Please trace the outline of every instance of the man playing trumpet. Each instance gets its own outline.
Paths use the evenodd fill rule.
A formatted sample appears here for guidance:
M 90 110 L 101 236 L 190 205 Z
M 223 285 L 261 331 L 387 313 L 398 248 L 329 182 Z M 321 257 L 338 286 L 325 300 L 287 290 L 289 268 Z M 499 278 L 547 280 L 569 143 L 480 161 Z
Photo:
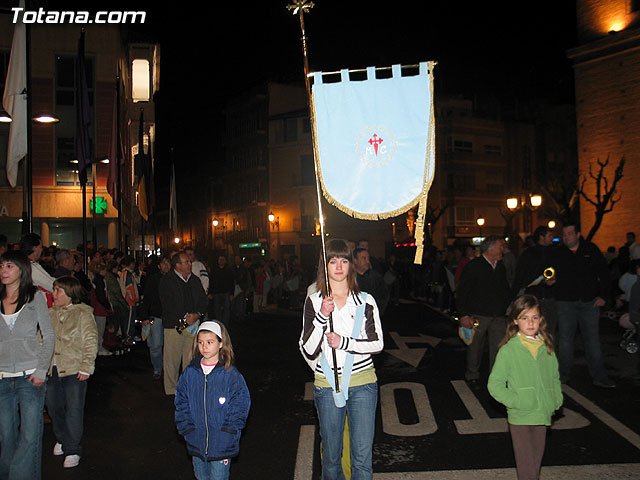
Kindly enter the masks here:
M 556 279 L 555 275 L 557 247 L 553 246 L 553 231 L 546 226 L 540 226 L 534 231 L 533 236 L 536 242 L 534 246 L 523 251 L 518 260 L 515 277 L 512 288 L 514 297 L 523 294 L 534 295 L 539 299 L 544 317 L 547 323 L 547 331 L 555 340 L 557 327 L 557 316 L 554 296 Z

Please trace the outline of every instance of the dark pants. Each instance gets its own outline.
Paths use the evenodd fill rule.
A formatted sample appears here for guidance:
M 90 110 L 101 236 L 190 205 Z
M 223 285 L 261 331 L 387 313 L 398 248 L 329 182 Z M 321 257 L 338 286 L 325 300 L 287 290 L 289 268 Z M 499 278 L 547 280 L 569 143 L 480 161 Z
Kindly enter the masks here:
M 585 302 L 579 301 L 556 301 L 558 315 L 559 337 L 558 361 L 561 380 L 565 381 L 569 378 L 573 364 L 574 350 L 574 341 L 578 327 L 581 332 L 585 353 L 590 375 L 594 381 L 608 381 L 608 375 L 605 368 L 600 342 L 599 329 L 599 308 L 595 306 L 594 301 Z
M 552 337 L 555 349 L 559 348 L 558 347 L 558 317 L 556 303 L 554 299 L 550 298 L 546 298 L 541 300 L 541 304 L 542 314 L 543 315 L 547 325 L 546 332 Z
M 492 369 L 498 349 L 498 345 L 505 335 L 506 331 L 506 317 L 500 316 L 491 317 L 491 316 L 472 315 L 478 320 L 478 326 L 475 330 L 475 335 L 471 344 L 467 349 L 467 369 L 465 375 L 465 380 L 477 380 L 479 377 L 479 372 L 484 350 L 485 341 L 488 336 L 489 344 L 489 372 Z
M 221 322 L 226 326 L 229 327 L 230 311 L 230 295 L 227 293 L 213 293 L 213 319 L 217 320 Z
M 81 448 L 80 444 L 83 432 L 83 421 L 85 400 L 87 388 L 87 381 L 79 381 L 76 374 L 63 377 L 58 376 L 56 367 L 53 367 L 52 374 L 48 381 L 46 400 L 48 412 L 51 417 L 54 434 L 58 443 L 62 444 L 62 448 L 65 455 L 81 455 Z
M 547 427 L 543 425 L 513 425 L 509 424 L 516 464 L 517 474 L 518 480 L 537 480 L 539 477 L 540 469 L 545 447 Z

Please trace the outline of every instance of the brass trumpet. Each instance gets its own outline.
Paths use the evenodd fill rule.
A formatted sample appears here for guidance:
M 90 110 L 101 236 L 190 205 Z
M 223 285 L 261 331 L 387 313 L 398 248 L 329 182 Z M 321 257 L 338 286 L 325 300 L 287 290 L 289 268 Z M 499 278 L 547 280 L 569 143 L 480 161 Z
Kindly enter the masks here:
M 178 333 L 181 334 L 184 329 L 188 328 L 189 325 L 187 324 L 186 319 L 189 314 L 188 312 L 182 317 L 184 318 L 179 319 L 175 328 Z
M 149 321 L 149 325 L 153 325 L 155 321 L 155 319 L 151 318 L 147 318 L 141 319 L 143 318 L 138 318 L 134 320 L 134 322 L 135 324 L 142 325 L 143 322 L 148 320 Z
M 188 325 L 186 320 L 190 312 L 186 312 L 183 318 L 179 319 L 176 326 L 175 327 L 176 331 L 180 334 L 185 330 L 191 328 L 189 327 L 194 327 Z M 205 315 L 201 313 L 198 313 L 199 316 L 198 319 L 199 320 Z M 197 324 L 196 327 L 194 328 L 197 328 Z
M 542 275 L 541 275 L 535 279 L 530 283 L 527 286 L 527 288 L 539 285 L 541 283 L 545 280 L 550 280 L 554 278 L 555 276 L 555 270 L 553 267 L 549 267 L 544 270 Z
M 554 278 L 555 276 L 555 270 L 553 267 L 549 267 L 544 270 L 543 275 L 546 280 L 550 280 Z

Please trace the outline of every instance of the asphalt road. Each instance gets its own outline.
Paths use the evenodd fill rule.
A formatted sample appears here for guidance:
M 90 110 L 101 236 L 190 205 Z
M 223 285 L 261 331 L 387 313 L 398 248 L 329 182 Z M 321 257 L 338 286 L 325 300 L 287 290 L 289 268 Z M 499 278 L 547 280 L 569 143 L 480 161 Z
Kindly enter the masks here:
M 514 461 L 503 408 L 491 399 L 486 391 L 472 392 L 463 381 L 465 348 L 457 336 L 455 324 L 423 304 L 411 302 L 391 307 L 383 319 L 385 351 L 375 357 L 380 393 L 374 449 L 375 480 L 478 479 L 515 479 Z M 79 467 L 63 470 L 62 459 L 51 454 L 55 442 L 50 425 L 45 427 L 43 453 L 43 479 L 193 479 L 192 468 L 181 437 L 176 432 L 173 417 L 173 398 L 164 395 L 161 381 L 153 381 L 147 347 L 142 343 L 126 356 L 98 357 L 95 375 L 90 379 L 85 415 L 84 453 Z M 245 377 L 251 393 L 252 409 L 242 440 L 240 456 L 232 461 L 231 474 L 232 479 L 278 479 L 316 480 L 320 478 L 319 441 L 311 391 L 312 374 L 296 349 L 301 323 L 300 312 L 275 310 L 231 327 L 237 366 Z M 630 355 L 617 346 L 624 331 L 615 322 L 602 319 L 602 337 L 607 367 L 618 388 L 604 391 L 591 385 L 581 347 L 576 349 L 577 360 L 570 384 L 565 389 L 564 411 L 550 431 L 543 466 L 542 478 L 584 479 L 619 478 L 640 478 L 640 448 L 639 381 L 631 377 L 637 370 L 638 354 Z

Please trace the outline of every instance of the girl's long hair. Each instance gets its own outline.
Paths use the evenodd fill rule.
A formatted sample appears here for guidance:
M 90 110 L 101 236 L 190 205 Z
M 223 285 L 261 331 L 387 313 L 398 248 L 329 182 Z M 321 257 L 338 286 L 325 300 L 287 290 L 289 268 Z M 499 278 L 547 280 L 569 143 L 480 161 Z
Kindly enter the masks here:
M 222 338 L 220 337 L 212 331 L 203 329 L 198 332 L 194 339 L 193 352 L 193 358 L 201 358 L 197 343 L 199 334 L 203 332 L 206 333 L 214 333 L 222 345 L 220 349 L 218 362 L 224 364 L 226 370 L 230 369 L 234 360 L 234 353 L 229 333 L 225 326 L 220 322 L 216 320 L 213 320 L 220 326 Z
M 22 251 L 12 250 L 7 250 L 0 258 L 0 264 L 7 262 L 13 263 L 15 265 L 19 268 L 21 273 L 20 278 L 19 289 L 17 303 L 18 307 L 32 301 L 37 291 L 37 287 L 34 286 L 32 281 L 31 264 L 29 259 Z M 0 300 L 6 299 L 6 289 L 5 285 L 0 283 Z
M 331 239 L 326 245 L 326 252 L 327 264 L 333 258 L 346 258 L 349 262 L 349 271 L 347 277 L 347 281 L 350 292 L 357 294 L 360 292 L 356 279 L 356 273 L 353 262 L 352 252 L 345 240 L 339 239 Z M 316 282 L 318 291 L 321 291 L 323 297 L 327 296 L 329 292 L 327 292 L 327 283 L 325 275 L 325 265 L 323 265 L 323 257 L 321 253 L 319 260 L 318 270 Z
M 522 312 L 532 309 L 537 309 L 541 317 L 538 332 L 538 334 L 543 341 L 546 347 L 548 353 L 552 353 L 554 350 L 552 338 L 546 331 L 547 324 L 543 316 L 540 303 L 536 297 L 532 295 L 521 295 L 513 301 L 511 305 L 505 337 L 503 338 L 498 347 L 499 348 L 506 344 L 512 338 L 517 334 L 519 329 L 516 321 Z

